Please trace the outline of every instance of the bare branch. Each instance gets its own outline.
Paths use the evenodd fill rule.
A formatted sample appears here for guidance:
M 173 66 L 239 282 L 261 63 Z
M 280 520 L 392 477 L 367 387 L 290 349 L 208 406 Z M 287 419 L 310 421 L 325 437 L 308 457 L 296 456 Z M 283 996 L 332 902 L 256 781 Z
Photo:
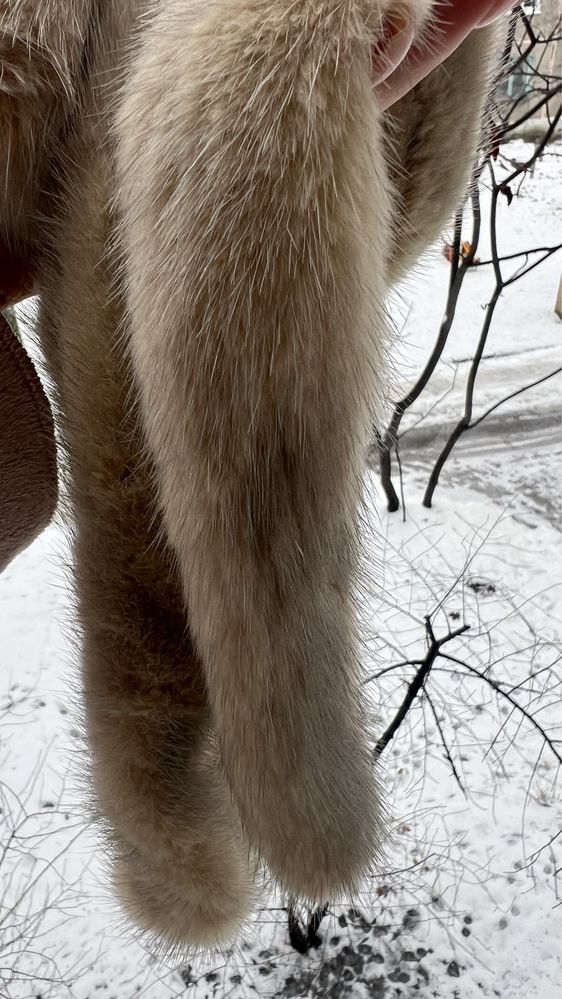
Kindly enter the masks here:
M 489 416 L 493 412 L 505 403 L 519 395 L 556 376 L 562 372 L 562 367 L 559 367 L 543 376 L 511 393 L 500 400 L 490 407 L 479 417 L 471 422 L 470 426 L 466 429 L 473 429 Z
M 448 643 L 463 634 L 469 629 L 469 625 L 464 625 L 453 631 L 448 632 L 442 639 L 436 639 L 432 627 L 430 618 L 428 615 L 425 619 L 426 632 L 428 640 L 428 649 L 425 657 L 409 685 L 405 696 L 394 718 L 376 744 L 374 752 L 375 759 L 378 759 L 393 738 L 400 727 L 417 696 L 424 685 L 438 656 L 442 655 L 441 649 Z

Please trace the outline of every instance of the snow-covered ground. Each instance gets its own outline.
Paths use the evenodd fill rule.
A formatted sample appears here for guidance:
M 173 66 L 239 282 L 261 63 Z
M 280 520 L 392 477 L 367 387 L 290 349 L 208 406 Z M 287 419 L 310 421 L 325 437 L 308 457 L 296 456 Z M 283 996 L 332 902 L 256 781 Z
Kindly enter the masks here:
M 289 946 L 282 900 L 265 898 L 256 919 L 230 954 L 170 965 L 155 960 L 130 933 L 106 886 L 103 855 L 95 829 L 88 827 L 80 785 L 81 757 L 69 594 L 63 569 L 65 541 L 63 525 L 54 525 L 0 577 L 0 874 L 3 891 L 0 912 L 0 996 L 87 999 L 250 997 L 421 999 L 560 999 L 558 845 L 560 798 L 555 757 L 544 744 L 541 729 L 560 739 L 561 562 L 560 557 L 560 382 L 554 378 L 518 397 L 460 442 L 443 474 L 431 511 L 420 502 L 438 445 L 461 411 L 463 381 L 492 285 L 488 267 L 469 273 L 443 363 L 411 416 L 401 450 L 407 515 L 387 514 L 374 470 L 369 475 L 373 527 L 367 549 L 373 577 L 363 608 L 367 675 L 425 654 L 424 616 L 430 613 L 437 638 L 467 622 L 471 630 L 446 645 L 426 688 L 382 759 L 392 804 L 392 836 L 385 865 L 352 908 L 335 905 L 321 925 L 316 946 L 303 956 Z M 560 365 L 560 323 L 552 313 L 562 262 L 558 254 L 505 292 L 477 383 L 476 413 Z M 408 317 L 396 347 L 397 381 L 405 385 L 427 356 L 444 309 L 448 269 L 438 247 L 401 292 L 402 315 Z M 499 232 L 505 252 L 555 243 L 560 234 L 559 147 L 536 168 L 509 209 L 502 203 Z M 416 668 L 405 664 L 366 684 L 377 734 L 392 717 Z M 512 143 L 504 152 L 521 158 L 524 145 Z M 493 685 L 501 684 L 512 700 L 499 696 Z M 535 720 L 524 718 L 515 703 L 525 706 Z M 484 239 L 478 255 L 489 254 Z

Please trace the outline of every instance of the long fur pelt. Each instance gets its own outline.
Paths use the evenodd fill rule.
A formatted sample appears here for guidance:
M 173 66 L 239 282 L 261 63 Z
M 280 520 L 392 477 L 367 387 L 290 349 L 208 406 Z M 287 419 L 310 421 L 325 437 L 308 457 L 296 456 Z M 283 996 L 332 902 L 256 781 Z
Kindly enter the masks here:
M 0 0 L 0 166 L 5 183 L 0 215 L 2 247 L 33 259 L 41 303 L 40 332 L 56 397 L 74 524 L 74 574 L 81 639 L 82 684 L 96 809 L 112 848 L 114 880 L 123 903 L 138 924 L 168 945 L 218 945 L 230 940 L 256 900 L 256 872 L 264 863 L 282 890 L 314 902 L 353 893 L 376 861 L 384 835 L 382 792 L 372 763 L 359 692 L 359 647 L 354 609 L 363 464 L 372 421 L 383 399 L 386 338 L 384 300 L 390 285 L 436 236 L 465 190 L 477 143 L 492 62 L 492 33 L 482 30 L 384 116 L 373 92 L 370 56 L 396 0 Z M 435 28 L 436 5 L 427 0 L 399 0 L 414 15 L 421 36 Z

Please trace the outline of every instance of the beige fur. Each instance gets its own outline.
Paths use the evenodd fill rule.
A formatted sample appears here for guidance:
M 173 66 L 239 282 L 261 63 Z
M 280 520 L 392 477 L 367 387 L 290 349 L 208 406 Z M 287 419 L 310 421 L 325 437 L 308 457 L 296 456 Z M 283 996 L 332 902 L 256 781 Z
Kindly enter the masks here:
M 376 858 L 384 833 L 380 788 L 372 770 L 358 687 L 358 649 L 353 601 L 357 572 L 357 514 L 370 424 L 384 392 L 384 297 L 390 282 L 446 221 L 466 182 L 487 86 L 490 44 L 482 32 L 388 115 L 381 115 L 372 91 L 369 51 L 393 2 L 358 0 L 158 0 L 148 10 L 144 1 L 46 0 L 37 18 L 32 1 L 0 3 L 2 78 L 18 81 L 0 93 L 0 126 L 8 140 L 6 204 L 0 216 L 1 240 L 40 255 L 41 333 L 58 392 L 59 420 L 69 464 L 69 489 L 76 522 L 75 575 L 82 640 L 82 671 L 95 798 L 114 848 L 116 885 L 136 921 L 169 944 L 214 944 L 228 941 L 255 900 L 255 863 L 263 859 L 282 888 L 313 901 L 355 891 Z M 422 29 L 432 4 L 408 0 Z

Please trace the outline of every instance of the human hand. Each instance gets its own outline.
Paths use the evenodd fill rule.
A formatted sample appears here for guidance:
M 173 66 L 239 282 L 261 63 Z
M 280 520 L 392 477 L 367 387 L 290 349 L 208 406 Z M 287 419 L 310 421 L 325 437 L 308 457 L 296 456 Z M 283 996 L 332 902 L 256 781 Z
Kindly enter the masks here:
M 420 43 L 414 41 L 414 27 L 406 5 L 398 9 L 388 20 L 386 36 L 373 52 L 372 57 L 373 72 L 376 92 L 383 109 L 390 107 L 447 58 L 464 40 L 472 30 L 483 27 L 498 18 L 513 6 L 514 0 L 449 0 L 448 5 L 440 5 L 439 14 L 429 35 Z

